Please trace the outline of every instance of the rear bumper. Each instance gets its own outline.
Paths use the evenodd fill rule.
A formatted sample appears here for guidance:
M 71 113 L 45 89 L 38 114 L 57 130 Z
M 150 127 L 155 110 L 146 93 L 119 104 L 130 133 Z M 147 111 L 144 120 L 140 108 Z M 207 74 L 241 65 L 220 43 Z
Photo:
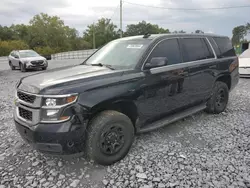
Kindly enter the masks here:
M 250 77 L 250 68 L 242 67 L 240 67 L 239 70 L 240 77 Z
M 59 124 L 38 124 L 32 127 L 26 125 L 15 120 L 15 125 L 17 130 L 23 139 L 37 150 L 44 153 L 57 154 L 70 154 L 82 152 L 84 147 L 85 128 L 81 125 L 74 125 L 70 123 L 72 122 L 67 122 Z

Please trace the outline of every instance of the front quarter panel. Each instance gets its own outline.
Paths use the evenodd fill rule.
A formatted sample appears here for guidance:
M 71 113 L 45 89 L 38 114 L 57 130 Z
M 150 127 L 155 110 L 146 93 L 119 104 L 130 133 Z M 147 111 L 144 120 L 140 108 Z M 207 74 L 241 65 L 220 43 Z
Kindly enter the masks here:
M 139 88 L 136 87 L 138 86 L 140 81 L 144 79 L 145 75 L 142 73 L 134 73 L 122 76 L 120 81 L 114 84 L 110 85 L 106 87 L 101 87 L 81 93 L 78 99 L 78 103 L 82 106 L 90 113 L 95 113 L 95 112 L 108 107 L 118 101 L 124 100 L 129 101 L 136 101 L 139 96 L 138 94 Z

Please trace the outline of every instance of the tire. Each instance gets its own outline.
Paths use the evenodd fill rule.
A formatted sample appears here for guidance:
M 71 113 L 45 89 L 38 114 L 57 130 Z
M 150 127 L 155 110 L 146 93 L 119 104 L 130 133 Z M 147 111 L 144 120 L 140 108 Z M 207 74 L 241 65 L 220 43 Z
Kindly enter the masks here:
M 206 112 L 214 114 L 218 114 L 222 112 L 226 109 L 228 103 L 229 95 L 229 90 L 227 84 L 223 83 L 225 82 L 217 81 L 214 86 L 211 97 L 207 103 L 207 108 L 205 110 Z
M 110 165 L 122 159 L 126 156 L 129 151 L 134 140 L 134 128 L 132 123 L 130 119 L 125 115 L 116 111 L 103 111 L 91 120 L 88 126 L 88 130 L 86 144 L 86 154 L 88 158 L 99 164 L 104 165 Z
M 11 61 L 10 60 L 9 65 L 11 69 L 11 70 L 15 70 L 15 65 L 14 67 Z
M 26 72 L 26 68 L 23 63 L 20 63 L 20 68 L 21 72 Z
M 46 70 L 47 68 L 48 67 L 43 67 L 42 70 Z

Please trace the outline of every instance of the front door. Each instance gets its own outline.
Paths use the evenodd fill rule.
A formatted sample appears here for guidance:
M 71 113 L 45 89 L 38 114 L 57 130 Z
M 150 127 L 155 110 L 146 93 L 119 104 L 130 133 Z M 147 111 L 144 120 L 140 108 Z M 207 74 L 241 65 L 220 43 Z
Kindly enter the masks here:
M 15 50 L 12 62 L 14 66 L 19 66 L 19 55 Z
M 165 66 L 149 69 L 151 70 L 144 70 L 144 80 L 140 84 L 140 88 L 142 95 L 137 101 L 137 105 L 139 114 L 139 120 L 141 125 L 144 126 L 153 122 L 161 119 L 166 116 L 171 114 L 182 110 L 188 106 L 189 102 L 188 97 L 189 93 L 189 86 L 188 69 L 182 63 L 182 57 L 180 51 L 178 39 L 174 38 L 175 39 L 166 39 L 160 42 L 154 49 L 148 58 L 146 62 L 150 62 L 153 57 L 167 57 L 169 63 Z

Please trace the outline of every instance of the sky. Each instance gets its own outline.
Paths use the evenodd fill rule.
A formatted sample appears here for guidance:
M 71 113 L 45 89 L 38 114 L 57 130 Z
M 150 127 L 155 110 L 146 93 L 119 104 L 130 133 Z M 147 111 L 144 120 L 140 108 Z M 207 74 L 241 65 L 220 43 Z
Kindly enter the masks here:
M 208 33 L 213 33 L 223 35 L 232 36 L 232 30 L 235 26 L 244 25 L 248 22 L 250 22 L 250 8 L 245 8 L 221 10 L 184 11 L 164 9 L 155 8 L 133 5 L 128 3 L 128 2 L 150 6 L 177 8 L 194 8 L 196 9 L 231 6 L 250 5 L 250 0 L 179 0 L 126 0 L 128 1 L 123 3 L 123 32 L 126 28 L 126 25 L 131 24 L 135 24 L 143 20 L 144 20 L 153 24 L 157 24 L 162 27 L 170 29 L 170 31 L 181 30 L 188 32 L 193 32 L 198 29 Z M 51 15 L 57 15 L 63 20 L 65 24 L 75 28 L 82 33 L 87 28 L 85 27 L 103 17 L 107 18 L 111 18 L 113 22 L 119 27 L 119 0 L 38 0 L 0 0 L 0 25 L 5 25 L 18 24 L 22 23 L 27 24 L 33 16 L 42 12 Z

